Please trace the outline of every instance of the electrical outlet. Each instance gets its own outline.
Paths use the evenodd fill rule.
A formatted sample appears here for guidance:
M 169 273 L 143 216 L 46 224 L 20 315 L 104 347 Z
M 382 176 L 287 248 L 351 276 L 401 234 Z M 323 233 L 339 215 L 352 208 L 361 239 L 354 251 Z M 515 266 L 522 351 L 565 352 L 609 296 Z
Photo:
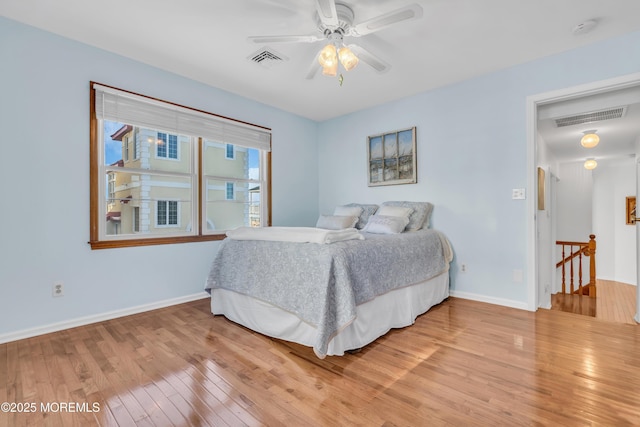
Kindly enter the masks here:
M 464 273 L 467 272 L 467 265 L 465 263 L 461 263 L 463 264 L 460 264 L 460 271 Z
M 60 297 L 64 295 L 64 286 L 62 281 L 57 281 L 53 283 L 52 292 L 53 297 Z

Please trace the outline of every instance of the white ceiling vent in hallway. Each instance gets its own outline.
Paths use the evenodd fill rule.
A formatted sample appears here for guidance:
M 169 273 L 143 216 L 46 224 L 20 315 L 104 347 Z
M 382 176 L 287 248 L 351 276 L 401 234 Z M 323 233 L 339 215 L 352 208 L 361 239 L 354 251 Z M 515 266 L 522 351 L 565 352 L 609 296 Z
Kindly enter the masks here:
M 556 125 L 558 128 L 580 124 L 589 123 L 612 119 L 624 117 L 626 110 L 626 106 L 622 107 L 618 107 L 609 109 L 586 113 L 569 116 L 555 119 Z
M 288 60 L 288 58 L 269 47 L 265 47 L 254 53 L 246 58 L 251 61 L 266 68 L 271 68 L 275 65 L 283 62 Z

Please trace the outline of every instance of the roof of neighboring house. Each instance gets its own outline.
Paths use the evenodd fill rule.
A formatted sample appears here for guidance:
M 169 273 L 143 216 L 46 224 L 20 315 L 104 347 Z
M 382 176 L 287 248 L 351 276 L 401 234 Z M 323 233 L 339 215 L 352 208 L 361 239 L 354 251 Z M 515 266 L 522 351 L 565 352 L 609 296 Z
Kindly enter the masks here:
M 125 135 L 130 132 L 133 128 L 133 126 L 129 125 L 123 125 L 120 129 L 110 136 L 112 140 L 117 141 L 121 141 L 124 135 Z
M 117 161 L 109 165 L 109 166 L 113 166 L 124 167 L 124 163 L 122 159 L 121 159 Z

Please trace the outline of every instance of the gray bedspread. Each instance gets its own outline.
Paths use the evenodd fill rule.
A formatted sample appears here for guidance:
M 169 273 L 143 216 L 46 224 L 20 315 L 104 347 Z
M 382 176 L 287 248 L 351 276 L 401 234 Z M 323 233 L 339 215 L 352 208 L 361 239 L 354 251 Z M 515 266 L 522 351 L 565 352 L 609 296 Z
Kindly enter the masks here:
M 353 240 L 328 244 L 257 241 L 244 241 L 225 239 L 213 261 L 205 289 L 222 288 L 250 296 L 282 308 L 317 328 L 318 338 L 314 346 L 315 353 L 321 358 L 325 357 L 328 344 L 332 337 L 349 324 L 356 317 L 356 306 L 394 289 L 418 283 L 434 277 L 448 270 L 451 259 L 451 250 L 445 237 L 439 231 L 429 229 L 392 235 L 382 235 L 363 233 L 365 240 Z

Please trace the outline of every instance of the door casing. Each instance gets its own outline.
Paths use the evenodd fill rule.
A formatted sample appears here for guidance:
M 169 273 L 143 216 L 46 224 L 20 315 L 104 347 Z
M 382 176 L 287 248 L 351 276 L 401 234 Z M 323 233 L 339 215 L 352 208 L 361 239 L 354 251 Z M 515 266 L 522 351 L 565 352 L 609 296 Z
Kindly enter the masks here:
M 534 95 L 527 97 L 526 103 L 527 125 L 527 181 L 528 193 L 532 195 L 527 201 L 527 310 L 536 311 L 538 307 L 550 305 L 550 294 L 549 301 L 540 301 L 539 295 L 538 270 L 539 261 L 538 254 L 537 223 L 536 219 L 537 211 L 536 201 L 538 196 L 537 191 L 537 111 L 539 106 L 572 99 L 609 92 L 636 86 L 640 86 L 640 72 L 627 75 Z M 635 320 L 640 323 L 640 292 L 636 289 L 637 312 Z M 640 185 L 640 175 L 637 179 L 636 193 L 638 193 Z M 637 236 L 640 236 L 640 224 L 636 229 Z M 636 152 L 636 159 L 640 157 Z M 637 249 L 636 257 L 640 253 Z M 637 237 L 637 246 L 640 242 Z M 637 276 L 640 280 L 640 271 Z

